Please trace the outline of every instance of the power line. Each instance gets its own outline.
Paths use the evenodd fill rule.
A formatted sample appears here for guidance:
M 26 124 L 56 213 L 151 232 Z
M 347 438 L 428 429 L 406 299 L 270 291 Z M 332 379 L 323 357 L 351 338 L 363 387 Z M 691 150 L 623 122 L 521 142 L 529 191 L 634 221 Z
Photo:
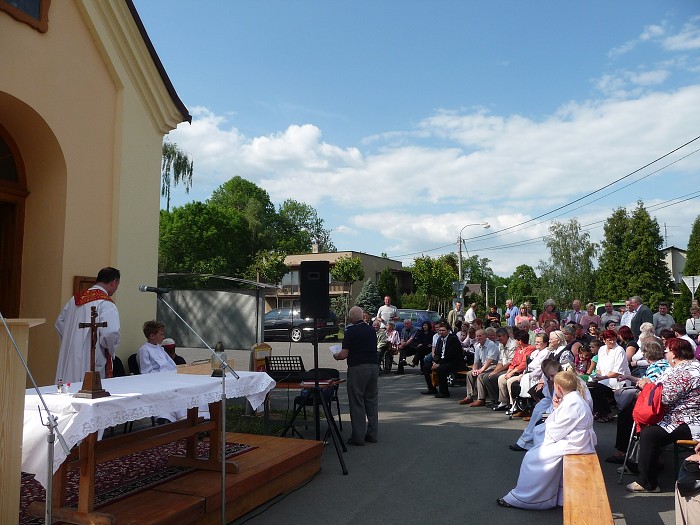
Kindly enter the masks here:
M 622 186 L 600 197 L 601 198 L 607 197 L 639 182 L 671 166 L 700 151 L 700 148 L 674 161 L 669 163 L 658 169 L 649 173 L 638 179 Z M 543 221 L 538 222 L 533 226 L 536 226 L 563 216 L 569 213 L 576 211 L 592 204 L 592 202 L 588 202 L 582 204 L 579 206 Z M 502 235 L 497 232 L 493 232 L 495 233 L 494 237 L 501 237 Z M 510 233 L 517 233 L 518 231 L 522 231 L 522 228 Z M 649 210 L 654 207 L 651 205 Z
M 516 241 L 499 245 L 488 246 L 479 248 L 478 252 L 507 249 L 544 242 L 545 237 L 538 236 L 538 237 Z M 656 210 L 668 207 L 700 197 L 700 190 L 689 195 L 674 198 L 661 202 L 649 207 L 649 211 L 652 207 Z M 602 226 L 607 219 L 605 219 L 582 225 L 581 227 L 583 231 L 590 232 L 592 228 Z
M 696 136 L 695 138 L 678 147 L 637 169 L 619 178 L 614 181 L 595 190 L 585 195 L 559 207 L 523 222 L 500 230 L 495 231 L 489 234 L 484 234 L 465 239 L 466 240 L 473 240 L 490 236 L 524 225 L 539 219 L 563 209 L 569 206 L 598 193 L 607 188 L 629 177 L 654 164 L 685 147 L 694 142 L 700 139 L 700 136 Z
M 499 230 L 463 239 L 466 241 L 487 238 L 501 237 L 503 232 L 507 232 L 525 225 L 545 217 L 570 206 L 602 191 L 622 181 L 667 157 L 700 139 L 699 135 L 683 144 L 639 168 L 581 197 L 547 212 L 517 224 Z M 641 178 L 611 192 L 602 197 L 608 196 L 634 184 L 700 151 L 700 149 L 697 149 L 692 152 L 646 175 Z M 399 255 L 390 255 L 389 258 L 399 259 L 429 252 L 437 251 L 452 245 L 454 243 L 450 243 L 437 247 Z M 592 203 L 587 203 L 569 211 L 574 211 Z M 480 248 L 480 250 L 489 249 L 497 249 L 495 248 Z M 559 217 L 565 214 L 561 214 L 556 217 Z M 546 221 L 541 221 L 538 225 Z

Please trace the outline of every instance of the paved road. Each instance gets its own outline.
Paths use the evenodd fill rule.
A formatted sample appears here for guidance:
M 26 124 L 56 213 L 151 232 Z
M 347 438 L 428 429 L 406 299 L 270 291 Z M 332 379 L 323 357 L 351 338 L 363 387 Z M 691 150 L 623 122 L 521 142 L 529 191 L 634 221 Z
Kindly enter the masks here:
M 455 403 L 464 395 L 464 387 L 453 387 L 451 399 L 437 399 L 419 394 L 426 387 L 422 377 L 413 369 L 408 369 L 406 375 L 380 376 L 380 443 L 350 448 L 343 456 L 350 474 L 343 477 L 334 446 L 328 444 L 322 459 L 322 471 L 306 485 L 233 523 L 265 524 L 307 520 L 337 524 L 437 524 L 466 523 L 554 525 L 562 523 L 562 509 L 535 512 L 500 508 L 494 502 L 513 487 L 517 479 L 522 453 L 511 452 L 506 446 L 515 441 L 526 424 L 484 408 L 464 408 Z M 616 524 L 672 525 L 674 521 L 672 483 L 672 454 L 668 451 L 662 456 L 668 466 L 660 479 L 663 494 L 629 495 L 617 481 L 616 465 L 601 463 Z M 309 343 L 272 343 L 274 355 L 301 355 L 307 368 L 313 367 L 313 346 Z M 604 458 L 612 453 L 616 423 L 596 424 L 599 457 Z M 345 363 L 333 361 L 326 342 L 319 345 L 319 366 L 338 368 L 345 373 Z M 247 369 L 238 363 L 248 363 L 248 351 L 229 351 L 236 361 L 236 369 Z M 341 407 L 344 421 L 348 421 L 346 395 L 341 386 Z M 204 355 L 201 350 L 183 350 L 182 354 L 189 362 L 190 356 Z M 278 406 L 287 402 L 286 396 L 277 394 L 272 404 Z M 344 439 L 349 438 L 349 423 L 343 430 Z M 312 428 L 306 436 L 312 439 L 314 432 Z M 625 484 L 635 479 L 626 475 Z

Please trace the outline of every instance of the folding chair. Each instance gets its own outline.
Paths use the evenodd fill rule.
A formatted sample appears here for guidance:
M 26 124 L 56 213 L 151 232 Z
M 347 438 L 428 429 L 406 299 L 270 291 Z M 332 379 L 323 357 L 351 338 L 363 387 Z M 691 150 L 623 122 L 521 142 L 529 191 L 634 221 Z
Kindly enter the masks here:
M 337 410 L 339 426 L 340 430 L 342 430 L 342 421 L 338 396 L 339 384 L 337 383 L 322 390 L 330 408 L 335 401 Z M 334 380 L 340 380 L 340 373 L 338 369 L 326 368 L 318 368 L 319 377 L 319 381 Z M 300 395 L 294 398 L 294 408 L 303 403 L 303 410 L 304 420 L 307 420 L 306 406 L 313 406 L 313 398 L 306 396 Z M 315 369 L 311 369 L 308 374 L 313 375 Z
M 623 484 L 623 477 L 625 473 L 627 464 L 629 458 L 631 453 L 636 432 L 636 422 L 632 420 L 632 425 L 629 439 L 627 448 L 622 466 L 620 469 L 620 477 L 617 484 Z

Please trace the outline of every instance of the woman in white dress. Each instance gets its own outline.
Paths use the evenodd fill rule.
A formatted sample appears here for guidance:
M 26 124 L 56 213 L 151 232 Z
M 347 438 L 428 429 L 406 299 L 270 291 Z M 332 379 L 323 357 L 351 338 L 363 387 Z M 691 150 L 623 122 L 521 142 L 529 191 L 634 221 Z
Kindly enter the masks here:
M 597 441 L 593 426 L 592 410 L 585 400 L 585 388 L 574 371 L 566 370 L 556 374 L 554 381 L 553 413 L 546 419 L 544 440 L 526 453 L 521 466 L 517 485 L 504 497 L 497 500 L 498 506 L 539 510 L 548 509 L 563 504 L 563 456 L 567 454 L 581 454 L 594 453 Z

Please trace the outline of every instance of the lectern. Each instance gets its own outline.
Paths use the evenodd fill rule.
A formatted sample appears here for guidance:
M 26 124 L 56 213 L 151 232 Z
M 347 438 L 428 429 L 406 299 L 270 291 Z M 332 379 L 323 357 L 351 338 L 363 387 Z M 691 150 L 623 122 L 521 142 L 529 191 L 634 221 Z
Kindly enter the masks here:
M 17 523 L 20 495 L 22 433 L 26 384 L 26 372 L 4 328 L 0 323 L 0 426 L 3 430 L 0 434 L 0 462 L 2 466 L 0 478 L 0 523 Z M 12 336 L 26 361 L 28 353 L 29 328 L 45 323 L 45 319 L 5 319 Z

